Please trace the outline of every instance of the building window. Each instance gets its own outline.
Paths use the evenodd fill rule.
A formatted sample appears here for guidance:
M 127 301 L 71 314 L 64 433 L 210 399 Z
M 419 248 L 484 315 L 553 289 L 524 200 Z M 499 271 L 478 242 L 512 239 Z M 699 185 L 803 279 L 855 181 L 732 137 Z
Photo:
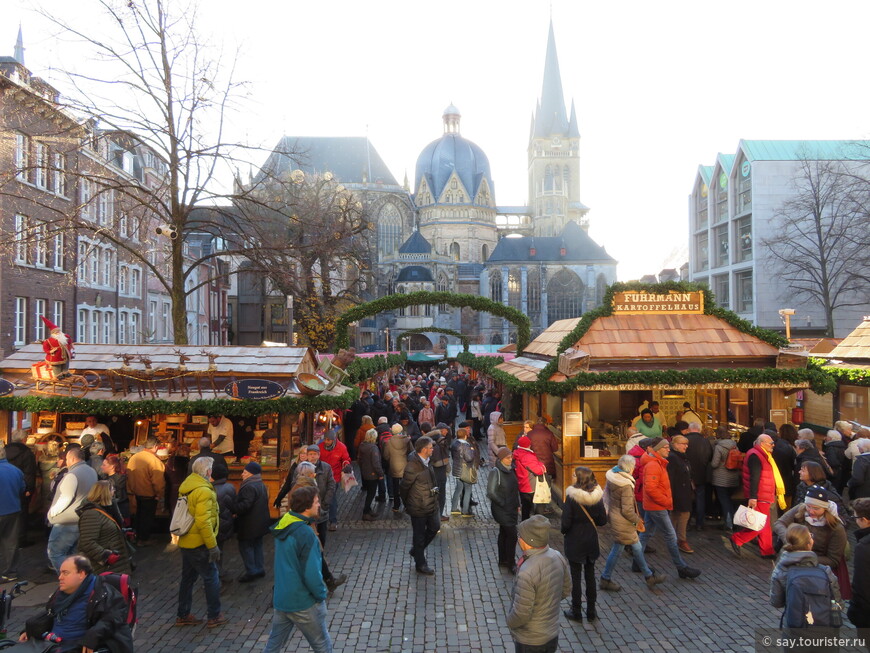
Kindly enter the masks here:
M 489 274 L 490 294 L 490 299 L 495 302 L 502 303 L 502 282 L 501 271 L 497 269 L 492 269 Z
M 696 258 L 695 271 L 701 271 L 709 269 L 709 257 L 708 234 L 706 231 L 696 236 Z
M 35 153 L 36 156 L 35 161 L 35 182 L 36 186 L 43 189 L 47 188 L 48 182 L 48 158 L 47 147 L 42 143 L 36 142 Z
M 48 262 L 48 253 L 47 228 L 45 224 L 41 224 L 35 228 L 36 246 L 35 266 L 46 267 Z
M 140 317 L 139 313 L 134 312 L 130 314 L 130 324 L 128 336 L 129 344 L 139 344 L 139 331 Z
M 83 220 L 93 221 L 94 217 L 94 207 L 92 203 L 92 182 L 87 179 L 81 179 L 80 184 L 80 202 L 81 204 L 80 213 Z
M 154 340 L 156 336 L 157 302 L 155 301 L 149 301 L 149 309 L 148 320 L 150 336 L 151 340 Z
M 139 269 L 135 268 L 130 268 L 130 277 L 129 294 L 134 297 L 140 297 L 140 285 L 141 273 Z
M 88 340 L 88 320 L 89 312 L 85 309 L 79 309 L 78 313 L 77 330 L 77 341 L 85 344 Z
M 125 266 L 120 266 L 119 271 L 118 279 L 119 293 L 123 294 L 127 294 L 128 290 L 128 268 Z
M 66 180 L 64 155 L 56 152 L 53 156 L 53 189 L 56 194 L 60 196 L 66 196 Z
M 99 338 L 101 330 L 101 323 L 102 315 L 99 311 L 91 311 L 91 318 L 90 322 L 91 326 L 91 335 L 90 342 L 95 344 L 99 343 Z
M 113 342 L 112 333 L 113 319 L 113 315 L 107 312 L 103 314 L 103 338 L 102 342 L 105 344 L 110 344 Z
M 547 283 L 548 299 L 547 313 L 550 324 L 558 320 L 579 317 L 582 313 L 582 303 L 586 288 L 576 273 L 563 268 Z
M 450 256 L 454 261 L 459 262 L 460 260 L 460 245 L 454 241 L 450 246 Z
M 14 346 L 23 346 L 26 344 L 27 308 L 27 298 L 23 297 L 15 297 L 15 303 L 14 326 Z
M 723 275 L 719 275 L 712 278 L 714 295 L 717 303 L 724 308 L 730 309 L 730 298 L 729 277 L 728 273 Z
M 169 340 L 170 328 L 170 303 L 164 302 L 162 306 L 162 340 Z
M 728 225 L 723 225 L 715 228 L 714 233 L 715 258 L 713 267 L 720 267 L 729 264 L 729 248 Z
M 449 284 L 447 279 L 444 275 L 440 275 L 438 279 L 437 290 L 440 292 L 449 292 Z M 438 306 L 441 313 L 448 312 L 450 307 L 446 304 L 442 304 Z
M 737 221 L 736 226 L 736 239 L 737 245 L 736 262 L 744 262 L 752 259 L 752 231 L 751 216 L 746 216 Z
M 105 189 L 100 194 L 98 200 L 98 220 L 100 225 L 109 225 L 112 223 L 114 208 L 114 191 L 111 189 Z
M 122 212 L 119 217 L 118 226 L 119 236 L 123 238 L 128 238 L 128 217 L 126 213 Z
M 481 248 L 481 262 L 484 263 L 488 260 L 489 254 L 489 252 L 488 245 L 484 244 Z
M 16 136 L 15 157 L 16 177 L 19 181 L 27 182 L 29 178 L 29 160 L 30 138 L 24 134 L 18 133 Z
M 56 325 L 62 329 L 64 328 L 64 302 L 59 300 L 54 300 L 52 307 L 52 322 Z
M 40 341 L 44 340 L 46 337 L 46 326 L 41 317 L 47 317 L 47 300 L 43 299 L 34 299 L 34 316 L 35 340 Z
M 399 248 L 401 244 L 401 218 L 398 209 L 391 203 L 387 203 L 382 207 L 378 221 L 378 250 L 383 255 L 389 255 L 395 253 Z
M 532 269 L 528 271 L 527 282 L 527 291 L 528 311 L 530 315 L 538 316 L 541 309 L 541 277 L 539 269 Z
M 508 279 L 508 305 L 518 310 L 521 309 L 522 296 L 521 291 L 521 280 L 520 271 L 517 269 L 513 269 L 509 272 Z
M 64 237 L 63 233 L 57 233 L 53 239 L 53 258 L 54 268 L 58 270 L 64 270 Z
M 128 316 L 127 312 L 121 311 L 119 314 L 119 323 L 118 340 L 118 344 L 127 344 Z
M 113 279 L 113 252 L 109 249 L 103 249 L 102 252 L 102 283 L 104 286 L 111 287 Z
M 736 296 L 737 304 L 736 310 L 740 313 L 747 313 L 753 311 L 753 279 L 751 270 L 747 270 L 735 273 Z
M 29 262 L 28 251 L 28 218 L 22 215 L 16 214 L 15 219 L 15 262 L 21 264 L 26 264 Z

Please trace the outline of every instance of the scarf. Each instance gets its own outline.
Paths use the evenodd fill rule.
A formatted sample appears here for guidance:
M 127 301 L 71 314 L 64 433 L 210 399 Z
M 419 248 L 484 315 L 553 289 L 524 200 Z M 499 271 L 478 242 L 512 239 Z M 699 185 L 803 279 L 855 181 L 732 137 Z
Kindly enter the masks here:
M 785 491 L 784 483 L 777 465 L 771 453 L 763 449 L 761 449 L 766 455 L 773 473 L 775 484 L 775 491 L 778 507 L 782 510 L 786 510 Z

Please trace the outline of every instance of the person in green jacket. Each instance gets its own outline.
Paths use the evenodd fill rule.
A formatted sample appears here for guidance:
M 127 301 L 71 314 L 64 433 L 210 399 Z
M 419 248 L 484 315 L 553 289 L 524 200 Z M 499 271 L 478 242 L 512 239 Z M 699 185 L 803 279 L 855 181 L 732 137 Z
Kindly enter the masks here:
M 211 473 L 214 462 L 213 458 L 203 457 L 192 462 L 192 472 L 179 487 L 179 496 L 188 496 L 188 509 L 195 519 L 189 531 L 179 537 L 178 545 L 182 554 L 182 572 L 179 590 L 176 626 L 195 625 L 203 621 L 191 613 L 193 586 L 198 576 L 203 578 L 207 605 L 207 628 L 216 627 L 228 622 L 221 611 L 219 574 L 217 564 L 220 559 L 220 550 L 217 544 L 217 535 L 219 527 L 219 513 L 216 493 L 211 481 Z
M 273 606 L 274 610 L 272 629 L 263 653 L 277 653 L 283 649 L 294 628 L 298 627 L 315 653 L 333 653 L 332 643 L 327 628 L 327 611 L 326 607 L 327 589 L 321 570 L 321 546 L 310 523 L 319 516 L 320 502 L 317 487 L 298 487 L 291 492 L 290 509 L 272 529 L 275 541 Z

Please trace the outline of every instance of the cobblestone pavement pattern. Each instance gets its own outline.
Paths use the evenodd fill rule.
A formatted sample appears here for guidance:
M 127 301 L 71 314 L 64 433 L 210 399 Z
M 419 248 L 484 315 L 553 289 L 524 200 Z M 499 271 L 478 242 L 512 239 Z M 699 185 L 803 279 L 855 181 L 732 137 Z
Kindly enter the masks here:
M 411 539 L 410 520 L 403 514 L 393 515 L 389 502 L 373 504 L 381 511 L 377 522 L 361 522 L 362 498 L 358 487 L 340 496 L 339 529 L 329 535 L 326 551 L 332 572 L 348 574 L 348 581 L 328 600 L 329 628 L 336 652 L 370 653 L 514 651 L 506 620 L 513 578 L 497 566 L 496 541 L 498 529 L 491 517 L 485 496 L 486 468 L 474 490 L 474 518 L 451 517 L 427 551 L 429 563 L 436 569 L 435 577 L 418 576 L 408 555 Z M 669 580 L 650 592 L 640 575 L 630 572 L 630 559 L 622 555 L 612 578 L 624 587 L 620 593 L 598 591 L 598 621 L 578 624 L 561 617 L 560 651 L 754 651 L 753 630 L 778 626 L 780 612 L 768 605 L 768 579 L 773 564 L 751 553 L 738 560 L 723 548 L 718 528 L 708 526 L 704 532 L 689 534 L 696 553 L 685 558 L 704 572 L 698 580 L 680 580 L 658 535 L 650 544 L 658 550 L 647 557 L 650 566 L 667 574 Z M 166 553 L 156 545 L 140 551 L 136 576 L 140 589 L 139 622 L 135 636 L 136 650 L 152 652 L 259 651 L 264 647 L 270 630 L 272 589 L 271 576 L 273 546 L 266 537 L 267 578 L 245 585 L 234 581 L 243 570 L 235 541 L 228 543 L 224 565 L 230 579 L 222 591 L 222 608 L 230 622 L 220 628 L 174 627 L 181 562 L 179 553 Z M 21 632 L 24 621 L 56 586 L 56 579 L 45 569 L 44 540 L 23 550 L 22 565 L 33 591 L 15 602 L 10 622 L 10 634 Z M 194 594 L 194 614 L 204 618 L 205 601 L 200 581 Z M 297 629 L 285 651 L 310 651 Z M 557 521 L 552 519 L 551 545 L 561 550 L 562 540 Z M 601 551 L 608 552 L 611 541 L 602 528 Z M 604 555 L 597 562 L 597 578 L 603 568 Z M 453 484 L 449 479 L 448 508 Z

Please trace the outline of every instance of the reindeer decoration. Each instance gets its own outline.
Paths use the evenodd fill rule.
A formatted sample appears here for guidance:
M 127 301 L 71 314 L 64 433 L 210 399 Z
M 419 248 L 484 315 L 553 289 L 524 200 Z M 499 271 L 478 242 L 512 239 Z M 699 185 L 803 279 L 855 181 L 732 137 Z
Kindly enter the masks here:
M 126 353 L 122 354 L 115 354 L 115 357 L 122 360 L 122 364 L 119 370 L 109 369 L 108 371 L 112 389 L 112 393 L 115 394 L 120 390 L 125 397 L 130 392 L 130 382 L 133 378 L 137 378 L 130 364 L 135 357 L 133 354 Z M 118 380 L 118 385 L 115 384 Z
M 197 387 L 200 397 L 202 397 L 202 385 L 201 380 L 204 376 L 209 379 L 213 392 L 217 395 L 218 391 L 215 382 L 215 377 L 217 372 L 216 359 L 219 355 L 203 349 L 198 353 L 201 355 L 207 357 L 209 361 L 209 365 L 206 371 L 201 371 L 196 373 Z
M 153 377 L 154 381 L 165 380 L 168 382 L 168 392 L 171 396 L 175 389 L 175 382 L 178 381 L 180 394 L 184 397 L 187 395 L 187 390 L 185 378 L 188 374 L 186 364 L 191 358 L 179 349 L 172 350 L 179 358 L 179 363 L 178 367 L 172 368 L 160 368 L 153 370 Z

